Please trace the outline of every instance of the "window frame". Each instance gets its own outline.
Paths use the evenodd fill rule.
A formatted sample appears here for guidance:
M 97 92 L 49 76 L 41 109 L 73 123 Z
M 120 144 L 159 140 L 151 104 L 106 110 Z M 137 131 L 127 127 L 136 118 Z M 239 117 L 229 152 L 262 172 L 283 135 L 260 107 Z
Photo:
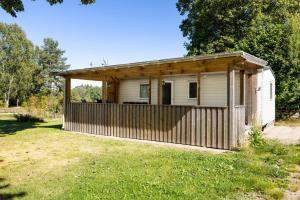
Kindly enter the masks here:
M 150 96 L 149 92 L 149 88 L 151 86 L 147 83 L 140 83 L 139 86 L 139 99 L 140 99 L 144 100 L 149 99 L 149 94 Z M 141 97 L 141 93 L 142 95 L 141 90 L 142 86 L 146 86 L 147 88 L 147 92 L 148 96 L 146 97 Z
M 269 85 L 269 100 L 273 100 L 273 89 L 274 85 L 273 87 L 273 82 L 270 82 Z
M 188 99 L 194 100 L 198 98 L 198 82 L 195 80 L 191 80 L 189 81 L 188 82 Z M 196 97 L 190 97 L 190 85 L 191 83 L 195 83 L 196 85 Z

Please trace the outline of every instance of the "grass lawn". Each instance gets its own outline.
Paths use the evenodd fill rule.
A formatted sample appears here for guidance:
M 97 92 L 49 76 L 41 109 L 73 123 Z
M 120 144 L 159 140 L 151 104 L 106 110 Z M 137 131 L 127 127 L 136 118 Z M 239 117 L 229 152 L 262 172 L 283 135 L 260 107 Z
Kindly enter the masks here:
M 288 186 L 288 180 L 289 172 L 294 170 L 300 163 L 300 146 L 284 146 L 271 142 L 259 149 L 245 149 L 238 152 L 219 154 L 212 154 L 204 152 L 169 148 L 134 142 L 121 141 L 104 138 L 98 138 L 64 132 L 60 128 L 62 123 L 55 121 L 37 124 L 31 123 L 18 123 L 7 115 L 0 118 L 0 199 L 18 198 L 27 199 L 170 199 L 251 199 L 259 196 L 267 199 L 280 198 Z

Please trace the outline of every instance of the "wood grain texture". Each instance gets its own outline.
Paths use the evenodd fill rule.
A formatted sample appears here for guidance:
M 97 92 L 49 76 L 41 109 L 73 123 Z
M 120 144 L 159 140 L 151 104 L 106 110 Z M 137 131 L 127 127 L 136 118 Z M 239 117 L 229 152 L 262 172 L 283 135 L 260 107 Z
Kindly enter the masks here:
M 149 140 L 190 145 L 223 149 L 231 149 L 230 144 L 241 144 L 244 138 L 245 122 L 245 106 L 235 106 L 235 119 L 237 119 L 235 127 L 236 137 L 231 137 L 230 138 L 228 127 L 228 107 L 222 107 L 183 106 L 167 105 L 139 105 L 117 104 L 78 103 L 68 103 L 65 112 L 65 130 L 79 132 L 136 139 L 143 140 Z M 233 138 L 237 141 L 229 141 Z

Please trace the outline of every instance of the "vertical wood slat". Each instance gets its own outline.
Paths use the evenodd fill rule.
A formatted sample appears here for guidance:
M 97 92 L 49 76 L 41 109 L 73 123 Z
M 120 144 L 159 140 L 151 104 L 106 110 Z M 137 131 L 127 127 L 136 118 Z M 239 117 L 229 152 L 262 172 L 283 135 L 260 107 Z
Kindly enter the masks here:
M 92 134 L 107 135 L 145 140 L 150 140 L 191 145 L 224 149 L 230 149 L 230 140 L 228 128 L 228 107 L 222 107 L 175 106 L 155 105 L 139 105 L 117 104 L 72 103 L 68 103 L 66 109 L 66 130 L 91 133 Z M 245 106 L 235 106 L 235 118 L 237 119 L 235 129 L 237 139 L 236 143 L 242 143 L 245 125 Z

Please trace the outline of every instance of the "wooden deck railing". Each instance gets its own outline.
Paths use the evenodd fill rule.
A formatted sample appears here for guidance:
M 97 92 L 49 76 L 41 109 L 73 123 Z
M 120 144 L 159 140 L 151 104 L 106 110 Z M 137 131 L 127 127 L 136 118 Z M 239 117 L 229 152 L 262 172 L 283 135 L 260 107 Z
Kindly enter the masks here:
M 65 130 L 79 132 L 127 138 L 165 142 L 190 145 L 224 149 L 231 149 L 231 136 L 228 132 L 228 107 L 211 107 L 189 106 L 143 105 L 117 104 L 76 103 L 68 103 L 65 110 Z M 243 115 L 237 114 L 237 117 Z

